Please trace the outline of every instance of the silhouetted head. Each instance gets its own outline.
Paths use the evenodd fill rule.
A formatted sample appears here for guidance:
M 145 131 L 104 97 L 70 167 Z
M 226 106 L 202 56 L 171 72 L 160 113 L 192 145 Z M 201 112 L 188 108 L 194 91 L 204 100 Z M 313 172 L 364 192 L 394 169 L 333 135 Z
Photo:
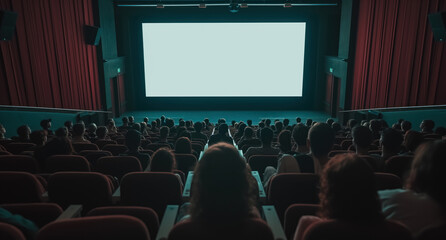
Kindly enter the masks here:
M 411 130 L 412 126 L 411 122 L 409 121 L 403 121 L 401 124 L 401 129 L 403 132 L 407 132 L 407 131 Z
M 250 127 L 246 127 L 244 131 L 243 137 L 247 139 L 253 138 L 254 134 L 254 130 Z
M 123 124 L 128 124 L 129 120 L 128 117 L 123 117 L 122 120 Z
M 407 183 L 408 188 L 420 193 L 425 193 L 434 199 L 443 206 L 443 215 L 446 211 L 446 193 L 445 189 L 446 183 L 446 178 L 444 172 L 446 168 L 446 142 L 443 140 L 438 140 L 436 141 L 428 142 L 420 146 L 415 155 L 412 165 L 411 171 Z
M 68 130 L 72 130 L 73 124 L 73 122 L 71 121 L 66 121 L 65 120 L 64 125 Z
M 101 126 L 96 130 L 96 134 L 99 140 L 100 139 L 105 139 L 106 135 L 107 137 L 108 130 L 105 126 Z
M 76 123 L 75 125 L 74 123 L 72 134 L 73 132 L 73 136 L 83 136 L 85 132 L 85 125 L 80 123 Z
M 332 118 L 328 118 L 326 121 L 326 122 L 330 127 L 334 121 Z
M 91 133 L 95 133 L 97 129 L 97 125 L 94 123 L 90 123 L 88 127 L 88 132 Z
M 37 145 L 37 146 L 41 146 L 45 145 L 45 144 L 47 140 L 47 135 L 46 131 L 42 130 L 40 131 L 34 131 L 30 134 L 30 138 L 31 142 Z
M 49 130 L 47 129 L 51 128 L 51 119 L 43 119 L 45 120 L 41 120 L 40 125 L 44 130 Z
M 342 128 L 342 126 L 337 122 L 333 122 L 331 126 L 333 130 L 335 133 L 335 134 L 339 132 Z
M 185 137 L 181 137 L 177 139 L 175 143 L 175 153 L 185 154 L 189 154 L 193 152 L 192 151 L 191 142 L 189 138 Z
M 334 143 L 335 135 L 333 130 L 328 124 L 324 123 L 317 123 L 309 129 L 308 138 L 310 145 L 311 152 L 314 156 L 319 157 L 326 157 L 331 150 Z
M 377 222 L 384 219 L 381 211 L 381 207 L 375 184 L 375 176 L 373 170 L 367 162 L 354 154 L 342 154 L 336 156 L 329 160 L 324 169 L 321 176 L 321 188 L 319 196 L 321 205 L 320 215 L 324 218 L 342 220 L 353 222 Z
M 270 146 L 273 138 L 273 132 L 270 128 L 266 127 L 265 127 L 261 129 L 260 134 L 260 139 L 262 143 L 263 146 Z
M 401 145 L 403 141 L 403 137 L 401 133 L 401 132 L 391 128 L 388 128 L 383 130 L 380 141 L 383 147 L 387 151 L 394 153 L 398 153 L 401 149 Z
M 149 118 L 148 117 L 144 117 L 143 122 L 145 122 L 147 125 L 149 122 Z
M 176 165 L 175 156 L 170 149 L 166 148 L 160 148 L 152 155 L 150 165 L 150 171 L 153 172 L 171 172 L 175 169 Z
M 247 120 L 247 124 L 250 128 L 252 125 L 252 120 L 250 119 Z
M 301 123 L 299 123 L 294 127 L 292 135 L 294 140 L 298 146 L 305 146 L 307 143 L 309 128 L 303 124 Z
M 347 123 L 347 127 L 350 129 L 352 129 L 358 124 L 357 120 L 353 119 L 349 119 Z
M 219 130 L 218 128 L 219 132 L 218 133 L 222 135 L 226 134 L 228 131 L 228 125 L 224 123 L 219 125 Z
M 168 128 L 170 127 L 164 126 L 162 128 L 161 126 L 159 133 L 160 131 L 160 138 L 162 139 L 166 139 L 168 137 L 170 129 Z
M 268 127 L 271 125 L 271 119 L 266 119 L 265 122 L 265 126 Z
M 283 126 L 285 127 L 289 126 L 290 120 L 288 119 L 284 119 L 283 122 Z
M 372 133 L 369 128 L 362 126 L 357 126 L 352 129 L 352 131 L 353 143 L 357 145 L 359 147 L 365 148 L 370 146 L 373 140 L 373 138 Z
M 17 133 L 20 140 L 29 140 L 30 138 L 31 129 L 30 128 L 28 125 L 22 125 L 17 128 Z
M 66 127 L 60 127 L 62 128 L 58 128 L 55 132 L 55 136 L 58 138 L 67 138 L 68 136 L 69 131 L 68 130 Z
M 281 152 L 285 153 L 290 152 L 292 147 L 291 140 L 291 132 L 287 130 L 284 130 L 280 132 L 278 136 L 279 148 L 281 151 Z
M 428 133 L 432 133 L 435 126 L 435 122 L 432 120 L 423 120 L 421 124 L 420 123 L 420 127 L 422 131 L 423 132 Z
M 300 117 L 296 117 L 296 123 L 301 123 L 301 118 Z
M 276 120 L 275 125 L 276 132 L 280 132 L 279 133 L 283 130 L 283 123 L 279 121 L 277 121 Z
M 134 117 L 132 116 L 130 116 L 128 117 L 129 123 L 133 124 L 134 122 Z
M 141 143 L 141 134 L 139 131 L 132 129 L 131 129 L 126 133 L 125 138 L 125 144 L 128 148 L 129 150 L 134 151 L 138 149 Z
M 311 119 L 307 119 L 306 121 L 306 125 L 307 127 L 311 127 L 313 123 L 313 120 Z
M 382 122 L 377 119 L 372 119 L 369 124 L 369 126 L 370 130 L 374 133 L 376 133 L 380 131 L 382 127 Z
M 249 217 L 250 210 L 255 206 L 255 199 L 256 197 L 250 171 L 246 163 L 234 146 L 226 143 L 218 143 L 208 148 L 197 165 L 194 173 L 191 192 L 192 192 L 190 210 L 191 219 L 195 221 L 205 222 L 207 221 L 227 223 L 237 221 L 242 221 Z

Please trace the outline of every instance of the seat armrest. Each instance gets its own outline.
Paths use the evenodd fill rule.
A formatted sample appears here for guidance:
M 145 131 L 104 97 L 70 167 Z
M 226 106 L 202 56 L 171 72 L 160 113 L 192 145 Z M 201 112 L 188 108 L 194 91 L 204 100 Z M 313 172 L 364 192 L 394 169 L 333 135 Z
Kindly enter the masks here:
M 188 175 L 187 176 L 186 182 L 184 186 L 183 193 L 182 197 L 184 202 L 185 202 L 189 201 L 190 197 L 190 195 L 191 185 L 193 177 L 193 171 L 189 171 Z
M 281 223 L 274 206 L 272 205 L 264 205 L 262 207 L 266 222 L 267 222 L 273 233 L 274 239 L 279 240 L 285 240 L 287 239 L 284 231 L 282 227 Z
M 56 221 L 68 219 L 74 218 L 81 217 L 81 213 L 83 208 L 82 205 L 69 205 L 69 206 L 56 220 Z
M 121 198 L 120 187 L 118 187 L 115 192 L 114 192 L 112 196 L 112 200 L 113 204 L 117 204 L 120 200 Z
M 251 173 L 255 179 L 256 179 L 259 191 L 259 199 L 261 203 L 265 203 L 266 201 L 266 193 L 264 189 L 263 184 L 260 178 L 258 171 L 251 171 Z
M 159 228 L 156 238 L 156 240 L 167 240 L 168 238 L 169 233 L 175 224 L 175 223 L 179 208 L 179 205 L 167 205 L 166 209 Z

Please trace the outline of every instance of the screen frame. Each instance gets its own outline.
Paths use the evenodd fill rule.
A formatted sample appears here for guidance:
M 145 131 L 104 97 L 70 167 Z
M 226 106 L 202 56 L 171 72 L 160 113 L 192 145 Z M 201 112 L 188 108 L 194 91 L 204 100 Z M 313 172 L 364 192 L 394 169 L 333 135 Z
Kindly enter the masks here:
M 257 109 L 313 109 L 316 101 L 316 87 L 318 52 L 318 38 L 319 24 L 318 17 L 312 12 L 307 13 L 297 8 L 251 8 L 243 9 L 236 13 L 231 13 L 224 7 L 219 7 L 204 9 L 180 7 L 163 9 L 147 8 L 134 15 L 127 14 L 124 24 L 125 30 L 122 44 L 130 54 L 127 60 L 127 72 L 131 71 L 130 81 L 126 81 L 126 95 L 130 104 L 129 109 L 140 110 L 152 109 L 156 110 L 165 109 L 180 110 L 185 109 L 220 110 L 229 109 L 234 110 Z M 144 66 L 144 58 L 142 38 L 142 24 L 147 22 L 173 23 L 178 22 L 198 23 L 203 22 L 306 22 L 306 32 L 302 97 L 146 97 L 145 93 Z

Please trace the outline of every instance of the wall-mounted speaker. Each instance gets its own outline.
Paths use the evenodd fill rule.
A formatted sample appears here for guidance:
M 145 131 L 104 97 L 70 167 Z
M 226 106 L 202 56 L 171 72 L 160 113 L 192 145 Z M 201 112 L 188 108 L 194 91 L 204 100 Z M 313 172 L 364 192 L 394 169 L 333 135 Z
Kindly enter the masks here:
M 438 13 L 428 14 L 430 24 L 432 28 L 432 30 L 434 34 L 434 39 L 437 41 L 446 41 L 446 12 L 440 12 Z
M 86 44 L 98 46 L 100 41 L 101 33 L 101 28 L 93 26 L 85 25 L 84 28 L 84 37 Z
M 0 10 L 0 41 L 2 41 L 11 40 L 13 36 L 14 35 L 16 22 L 18 15 L 16 12 L 13 12 L 4 10 Z

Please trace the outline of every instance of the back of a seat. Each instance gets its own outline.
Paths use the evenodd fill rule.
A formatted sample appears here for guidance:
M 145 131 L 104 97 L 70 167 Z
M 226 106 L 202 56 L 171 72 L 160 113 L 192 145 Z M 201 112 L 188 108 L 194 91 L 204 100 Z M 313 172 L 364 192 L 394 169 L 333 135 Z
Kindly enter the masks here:
M 71 204 L 82 204 L 85 212 L 93 208 L 101 206 L 106 206 L 112 204 L 112 183 L 106 176 L 100 173 L 92 172 L 59 172 L 50 176 L 48 182 L 48 190 L 49 200 L 58 204 L 64 209 Z
M 99 150 L 98 146 L 96 144 L 90 143 L 72 143 L 73 149 L 76 151 L 74 152 L 80 153 L 81 151 L 88 150 Z
M 88 172 L 92 171 L 88 161 L 85 157 L 77 155 L 54 155 L 52 156 L 51 156 L 45 160 L 45 168 L 44 172 L 47 173 L 52 173 L 64 171 Z
M 193 171 L 197 162 L 197 158 L 192 154 L 181 154 L 175 153 L 175 156 L 177 169 L 181 171 L 187 175 L 189 171 Z
M 306 240 L 333 240 L 337 239 L 350 240 L 355 240 L 359 239 L 366 240 L 408 240 L 412 239 L 411 234 L 407 228 L 396 222 L 384 220 L 382 223 L 374 224 L 369 223 L 365 224 L 346 222 L 335 220 L 327 220 L 312 224 L 305 232 L 303 239 Z
M 21 171 L 31 173 L 38 173 L 39 171 L 37 162 L 33 157 L 24 155 L 4 155 L 0 156 L 0 171 Z
M 283 174 L 278 174 L 272 177 L 269 185 L 268 198 L 269 203 L 275 206 L 278 216 L 282 223 L 284 222 L 284 215 L 287 208 L 292 204 L 296 203 L 313 204 L 319 204 L 319 199 L 318 195 L 319 191 L 319 176 L 315 174 L 307 173 L 281 173 Z
M 145 149 L 154 151 L 154 152 L 160 148 L 169 148 L 170 150 L 171 146 L 167 143 L 151 143 L 149 144 L 148 144 L 144 147 Z
M 188 220 L 179 223 L 174 226 L 170 232 L 168 238 L 170 240 L 179 240 L 186 239 L 205 240 L 209 239 L 220 240 L 224 240 L 228 239 L 237 240 L 273 240 L 274 238 L 273 234 L 267 223 L 260 219 L 253 218 L 245 220 L 240 223 L 219 223 L 213 224 L 211 220 L 206 224 L 198 223 Z
M 6 144 L 5 149 L 6 147 L 7 151 L 13 154 L 20 154 L 20 153 L 29 149 L 36 146 L 34 143 L 29 143 L 15 142 L 11 142 L 13 143 Z
M 105 145 L 110 144 L 117 144 L 117 142 L 113 140 L 112 140 L 98 139 L 100 140 L 96 140 L 95 143 L 98 147 L 100 149 L 102 149 Z
M 137 218 L 143 221 L 149 232 L 151 239 L 155 239 L 159 228 L 159 220 L 157 215 L 155 211 L 150 208 L 145 207 L 125 206 L 113 206 L 109 207 L 100 207 L 93 209 L 89 212 L 88 212 L 87 216 L 100 216 L 117 215 L 121 215 L 132 216 Z
M 61 207 L 54 203 L 16 203 L 14 204 L 4 204 L 0 205 L 0 207 L 5 209 L 13 214 L 17 214 L 22 216 L 27 219 L 33 222 L 40 228 L 53 221 L 57 219 L 61 215 L 63 211 Z
M 167 205 L 178 205 L 182 203 L 182 187 L 179 178 L 174 173 L 154 172 L 142 172 L 140 173 L 129 173 L 124 176 L 121 181 L 120 192 L 121 190 L 121 202 L 123 205 L 144 206 L 149 207 L 155 210 L 160 218 L 162 218 L 165 209 Z
M 263 181 L 263 174 L 267 166 L 277 167 L 278 157 L 278 155 L 253 155 L 249 157 L 248 162 L 249 166 L 250 166 L 252 171 L 258 171 L 259 174 L 262 181 Z
M 285 213 L 284 222 L 284 231 L 287 237 L 287 239 L 292 239 L 296 230 L 298 224 L 301 217 L 307 215 L 316 216 L 317 212 L 320 208 L 320 205 L 316 204 L 291 204 L 287 209 Z
M 102 150 L 111 152 L 113 156 L 118 156 L 120 154 L 124 153 L 129 150 L 128 149 L 127 146 L 120 144 L 106 144 L 102 149 Z
M 104 216 L 86 217 L 57 221 L 49 224 L 40 230 L 37 235 L 36 240 L 85 240 L 97 240 L 101 239 L 114 240 L 130 239 L 135 240 L 149 240 L 150 238 L 148 231 L 143 222 L 137 218 L 131 216 L 117 215 L 112 216 Z
M 44 188 L 38 179 L 33 175 L 29 173 L 25 172 L 0 172 L 0 204 L 11 203 L 23 203 L 42 202 L 42 195 L 45 191 Z
M 120 179 L 126 174 L 132 172 L 143 172 L 140 162 L 137 157 L 131 156 L 108 156 L 106 157 L 102 157 L 97 160 L 95 166 L 95 171 L 102 173 L 106 175 L 110 175 Z
M 108 151 L 100 150 L 84 150 L 79 153 L 79 155 L 83 156 L 88 160 L 92 167 L 94 167 L 96 160 L 102 157 L 108 156 L 112 156 L 112 153 Z
M 21 230 L 14 226 L 10 224 L 0 222 L 0 239 L 5 240 L 26 240 L 26 238 L 22 232 L 21 231 Z
M 446 224 L 444 224 L 437 226 L 429 227 L 425 229 L 418 235 L 416 239 L 419 240 L 431 240 L 446 239 Z
M 391 173 L 396 175 L 402 179 L 404 180 L 406 178 L 411 166 L 413 160 L 413 156 L 408 156 L 398 155 L 390 158 L 386 161 L 385 166 L 385 172 Z
M 330 158 L 335 156 L 339 154 L 355 153 L 353 151 L 345 150 L 333 150 L 328 153 L 328 157 L 330 157 Z
M 376 189 L 379 190 L 395 189 L 402 188 L 402 183 L 401 179 L 397 176 L 393 174 L 385 173 L 374 173 L 375 175 L 375 179 Z

